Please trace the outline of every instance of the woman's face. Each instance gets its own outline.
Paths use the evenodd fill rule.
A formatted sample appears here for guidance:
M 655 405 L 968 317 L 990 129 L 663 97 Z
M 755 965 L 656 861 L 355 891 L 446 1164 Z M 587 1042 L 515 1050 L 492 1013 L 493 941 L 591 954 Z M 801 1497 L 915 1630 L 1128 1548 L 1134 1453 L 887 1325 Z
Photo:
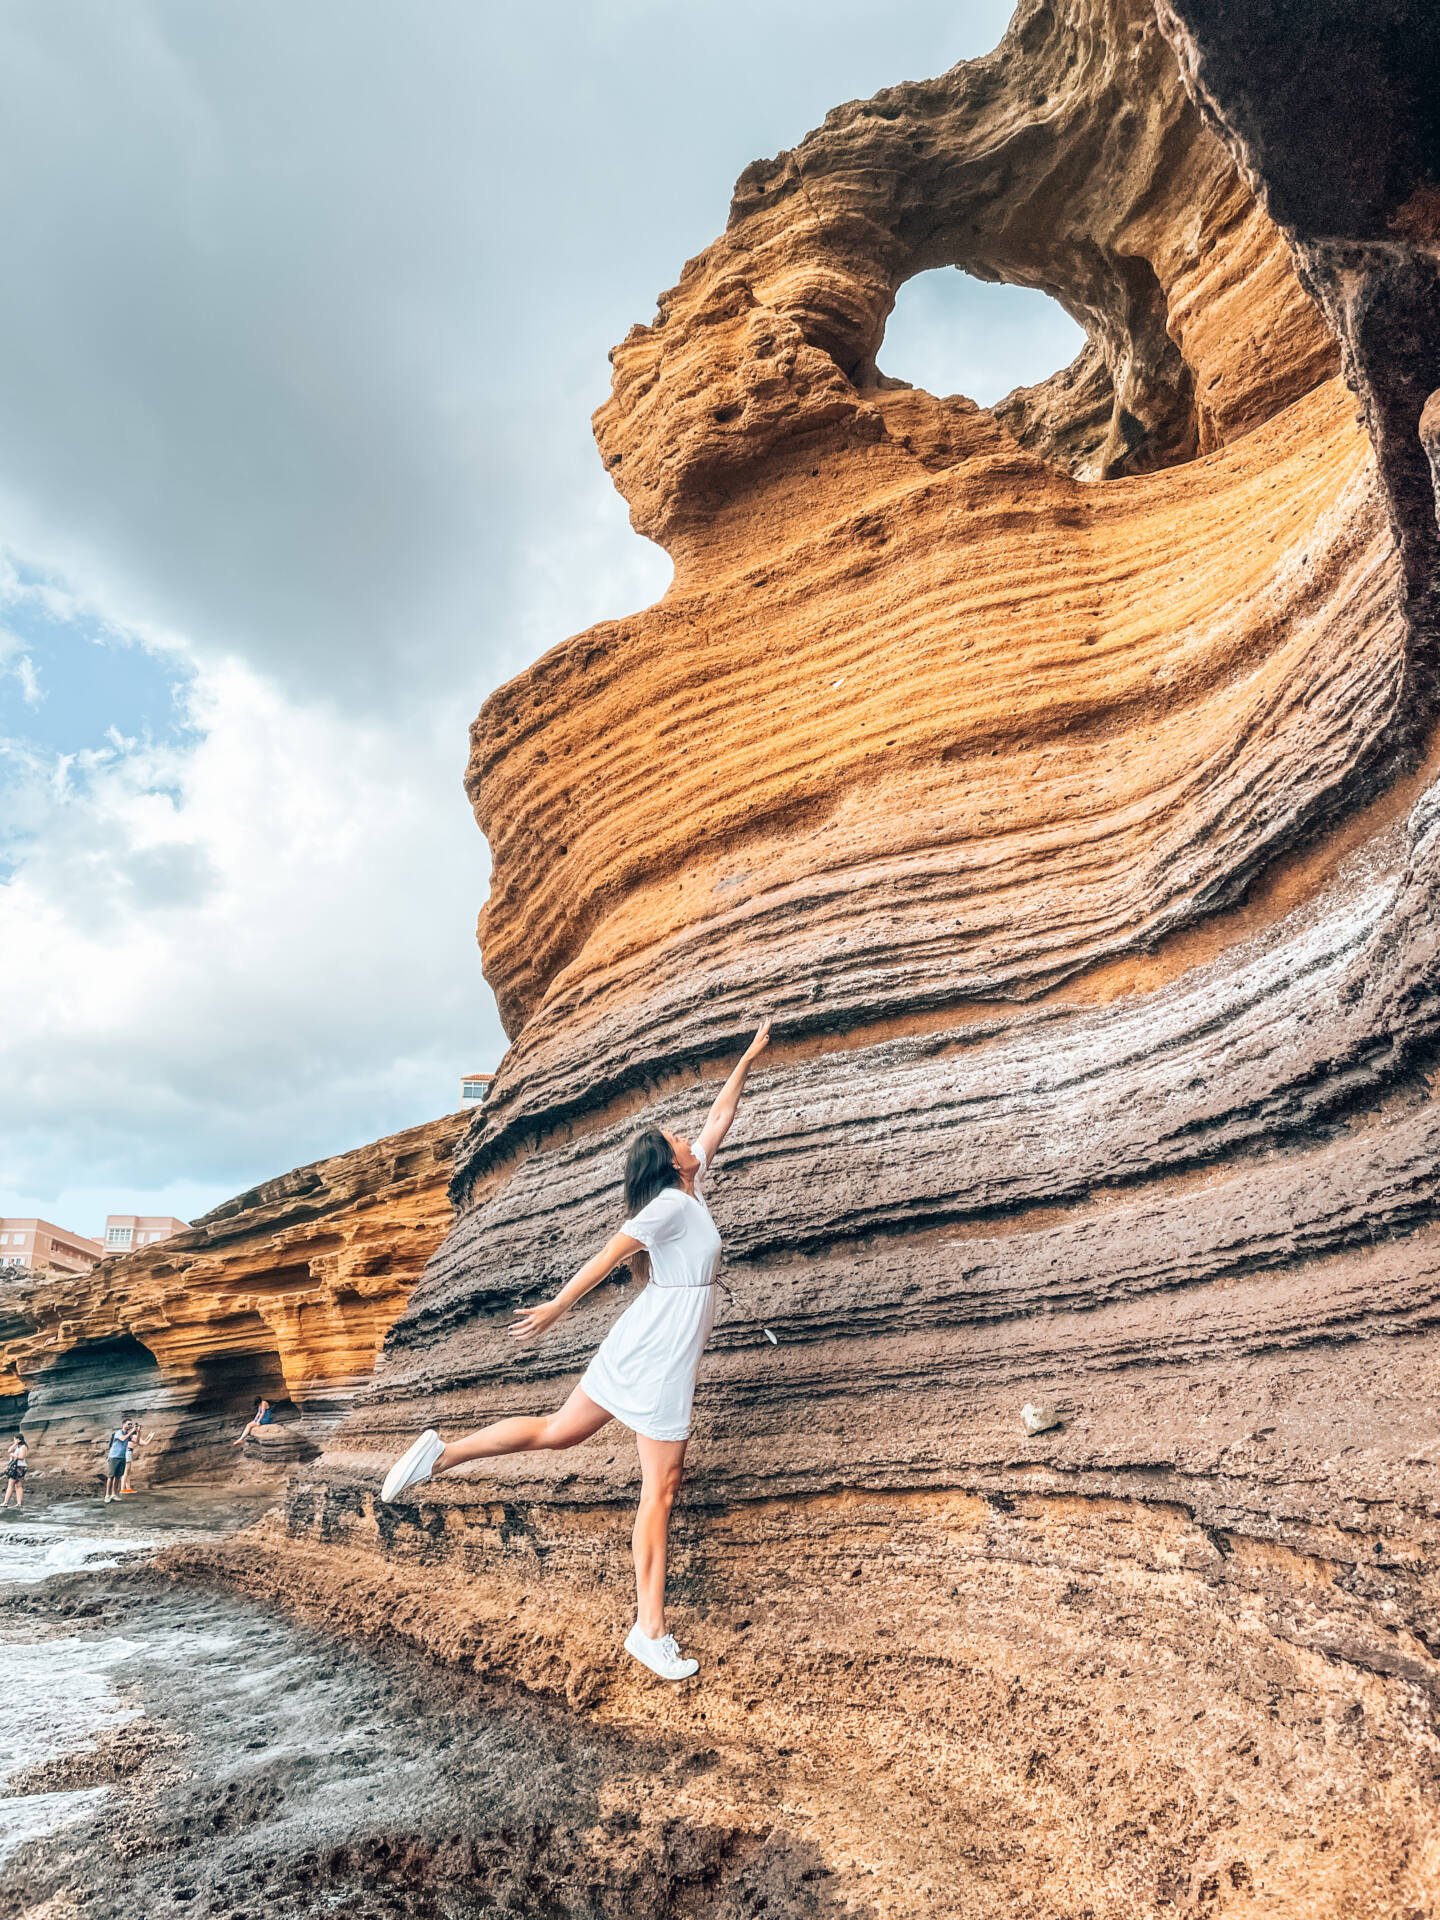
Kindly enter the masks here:
M 665 1131 L 664 1136 L 671 1148 L 676 1170 L 683 1178 L 699 1170 L 700 1163 L 691 1146 L 690 1142 L 685 1136 Z

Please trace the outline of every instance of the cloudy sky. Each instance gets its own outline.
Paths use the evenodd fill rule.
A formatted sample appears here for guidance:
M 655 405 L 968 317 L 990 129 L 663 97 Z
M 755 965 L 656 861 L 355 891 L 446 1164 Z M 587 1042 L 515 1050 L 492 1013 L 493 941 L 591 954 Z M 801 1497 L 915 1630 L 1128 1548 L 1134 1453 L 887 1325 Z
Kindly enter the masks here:
M 461 787 L 468 722 L 490 688 L 564 636 L 663 593 L 669 563 L 634 534 L 594 455 L 587 418 L 607 390 L 607 351 L 723 225 L 732 181 L 750 160 L 793 144 L 834 104 L 991 48 L 1009 16 L 1006 0 L 913 0 L 880 13 L 865 0 L 582 0 L 529 10 L 473 0 L 60 0 L 0 11 L 0 212 L 11 268 L 0 320 L 0 1211 L 94 1231 L 107 1211 L 199 1212 L 257 1179 L 430 1117 L 455 1104 L 460 1072 L 493 1066 L 504 1044 L 473 941 L 487 863 Z M 989 399 L 1068 360 L 1079 334 L 1049 302 L 945 273 L 903 290 L 881 364 L 912 382 Z

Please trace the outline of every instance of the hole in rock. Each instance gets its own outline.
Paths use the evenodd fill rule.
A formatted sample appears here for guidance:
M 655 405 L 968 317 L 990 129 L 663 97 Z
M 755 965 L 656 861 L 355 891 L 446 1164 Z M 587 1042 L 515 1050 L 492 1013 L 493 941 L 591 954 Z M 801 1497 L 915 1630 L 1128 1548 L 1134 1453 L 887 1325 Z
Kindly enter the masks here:
M 136 1418 L 147 1424 L 165 1405 L 168 1397 L 158 1361 L 146 1346 L 129 1334 L 80 1342 L 55 1356 L 30 1382 L 29 1401 L 25 1411 L 27 1437 L 39 1444 L 48 1470 L 98 1471 L 103 1463 L 101 1450 L 109 1432 L 125 1419 Z
M 883 374 L 943 398 L 961 394 L 988 408 L 1018 387 L 1035 386 L 1072 362 L 1086 344 L 1086 332 L 1052 297 L 1036 289 L 984 281 L 956 268 L 940 268 L 920 273 L 901 285 L 876 359 Z

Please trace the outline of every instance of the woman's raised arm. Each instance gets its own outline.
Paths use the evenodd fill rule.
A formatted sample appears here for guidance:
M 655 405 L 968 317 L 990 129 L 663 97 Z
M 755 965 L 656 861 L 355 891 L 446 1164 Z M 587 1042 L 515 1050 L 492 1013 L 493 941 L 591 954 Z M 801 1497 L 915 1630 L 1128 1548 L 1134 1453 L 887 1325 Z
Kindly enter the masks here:
M 767 1015 L 754 1038 L 714 1102 L 698 1138 L 698 1146 L 702 1148 L 707 1165 L 712 1161 L 715 1153 L 727 1135 L 735 1119 L 750 1066 L 754 1060 L 769 1044 L 771 1022 Z
M 581 1267 L 553 1299 L 530 1308 L 518 1309 L 508 1331 L 512 1338 L 522 1342 L 536 1337 L 557 1321 L 575 1304 L 618 1266 L 642 1248 L 643 1243 L 630 1234 L 616 1233 L 599 1253 Z

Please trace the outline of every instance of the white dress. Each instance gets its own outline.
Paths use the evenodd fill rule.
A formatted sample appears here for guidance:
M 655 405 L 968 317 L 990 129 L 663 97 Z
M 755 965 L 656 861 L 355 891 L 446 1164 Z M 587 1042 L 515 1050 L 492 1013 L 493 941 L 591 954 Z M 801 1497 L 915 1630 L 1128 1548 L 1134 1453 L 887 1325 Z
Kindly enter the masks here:
M 635 1432 L 663 1442 L 688 1438 L 696 1372 L 715 1317 L 715 1274 L 721 1250 L 720 1236 L 704 1200 L 677 1187 L 665 1188 L 619 1230 L 642 1242 L 650 1256 L 651 1279 L 613 1325 L 579 1384 L 590 1398 Z M 704 1173 L 707 1164 L 703 1149 L 695 1147 Z

